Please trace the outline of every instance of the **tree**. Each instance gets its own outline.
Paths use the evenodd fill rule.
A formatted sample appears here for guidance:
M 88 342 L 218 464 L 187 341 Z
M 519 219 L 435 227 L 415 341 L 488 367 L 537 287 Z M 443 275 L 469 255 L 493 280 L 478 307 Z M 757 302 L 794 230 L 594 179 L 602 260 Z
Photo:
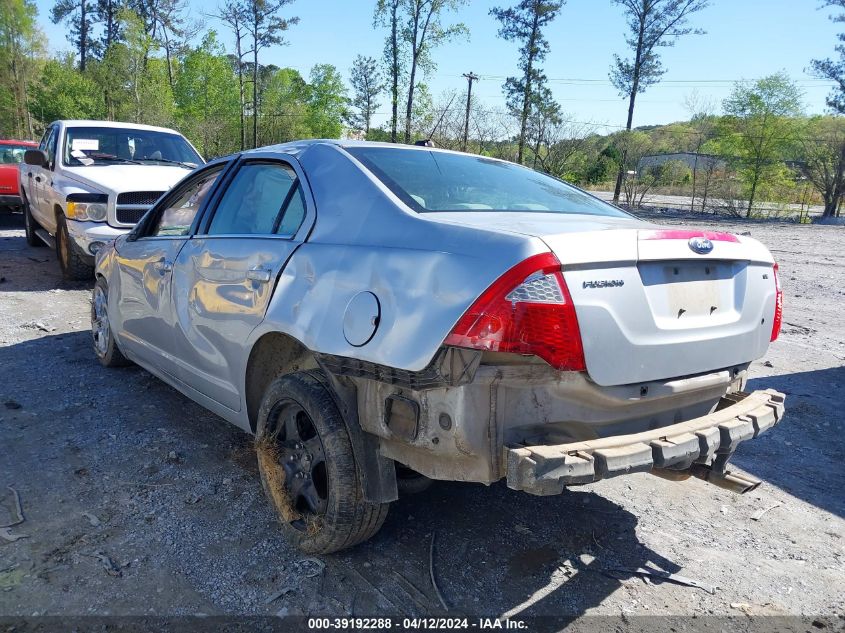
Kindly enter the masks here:
M 840 43 L 835 47 L 835 51 L 839 54 L 839 58 L 835 60 L 829 59 L 811 61 L 811 69 L 818 77 L 829 80 L 837 84 L 828 96 L 827 105 L 835 112 L 839 114 L 845 114 L 845 33 L 840 33 L 836 36 Z M 838 7 L 845 10 L 845 0 L 826 0 L 823 7 Z M 845 12 L 829 17 L 833 22 L 841 23 L 845 22 Z
M 347 106 L 348 100 L 344 83 L 340 74 L 336 68 L 329 64 L 317 64 L 310 71 L 310 87 L 309 92 L 310 122 L 313 135 L 319 138 L 340 138 L 344 121 L 348 116 Z
M 533 155 L 532 167 L 536 169 L 543 165 L 543 154 L 547 152 L 552 142 L 551 134 L 562 122 L 562 113 L 559 104 L 554 100 L 550 90 L 543 85 L 541 90 L 536 91 L 532 100 L 526 132 L 526 141 Z
M 633 59 L 623 59 L 616 55 L 610 74 L 610 80 L 622 96 L 628 99 L 628 110 L 626 130 L 632 130 L 632 125 L 636 96 L 658 82 L 665 72 L 660 59 L 659 48 L 673 46 L 680 37 L 689 34 L 700 34 L 704 32 L 686 26 L 690 15 L 707 7 L 710 0 L 612 0 L 616 4 L 622 6 L 628 19 L 629 34 L 625 41 L 633 54 Z M 620 165 L 613 200 L 618 202 L 626 167 L 625 154 Z
M 209 31 L 204 37 L 201 44 L 187 53 L 182 63 L 176 82 L 174 95 L 180 129 L 188 136 L 194 139 L 204 157 L 224 155 L 237 149 L 237 122 L 239 106 L 237 86 L 234 81 L 234 71 L 214 31 Z
M 172 124 L 173 116 L 173 100 L 168 78 L 166 61 L 159 58 L 151 58 L 152 51 L 156 48 L 156 41 L 147 29 L 143 19 L 130 9 L 124 8 L 117 14 L 123 36 L 122 41 L 112 45 L 105 53 L 102 60 L 92 65 L 91 73 L 102 89 L 108 117 L 119 120 L 166 125 Z
M 391 111 L 391 121 L 390 142 L 396 143 L 398 136 L 398 123 L 399 89 L 401 71 L 402 51 L 399 35 L 399 12 L 403 0 L 378 0 L 374 17 L 374 26 L 384 25 L 388 27 L 390 32 L 386 39 L 384 53 L 384 57 L 390 79 Z
M 70 21 L 71 31 L 78 54 L 80 70 L 84 72 L 89 59 L 92 55 L 92 49 L 96 49 L 96 44 L 91 39 L 91 34 L 96 16 L 93 10 L 89 0 L 57 0 L 51 11 L 51 20 L 56 24 L 66 21 Z
M 522 72 L 522 77 L 509 77 L 503 88 L 506 94 L 508 108 L 518 119 L 520 123 L 518 138 L 517 160 L 520 164 L 523 160 L 527 129 L 532 107 L 538 103 L 537 95 L 542 94 L 546 78 L 539 66 L 549 52 L 549 44 L 541 32 L 557 15 L 566 1 L 521 0 L 517 5 L 509 9 L 493 8 L 490 12 L 501 24 L 498 34 L 503 40 L 521 42 L 519 68 Z
M 120 33 L 118 13 L 123 4 L 120 0 L 97 0 L 93 8 L 95 15 L 95 20 L 103 25 L 103 32 L 101 38 L 101 44 L 104 51 L 120 40 L 121 35 Z
M 731 94 L 722 104 L 727 118 L 722 124 L 725 145 L 737 160 L 740 172 L 748 187 L 748 201 L 746 217 L 750 217 L 758 187 L 763 179 L 778 170 L 784 157 L 784 150 L 795 141 L 798 132 L 793 118 L 799 116 L 802 110 L 802 94 L 796 85 L 783 72 L 760 79 L 750 85 L 740 82 L 735 85 Z
M 431 50 L 459 35 L 469 33 L 464 24 L 444 26 L 441 20 L 443 11 L 456 10 L 468 0 L 403 0 L 407 21 L 402 31 L 402 38 L 408 47 L 411 65 L 410 65 L 405 124 L 405 143 L 410 143 L 417 69 L 430 69 L 434 67 Z
M 72 54 L 47 61 L 36 84 L 32 88 L 32 96 L 29 102 L 29 107 L 33 117 L 44 124 L 59 119 L 102 119 L 105 115 L 101 90 L 91 77 L 77 69 Z
M 284 18 L 278 16 L 279 11 L 294 0 L 247 0 L 247 20 L 248 30 L 252 39 L 253 72 L 252 85 L 253 143 L 253 147 L 257 147 L 258 135 L 258 121 L 260 113 L 259 86 L 259 54 L 262 49 L 272 45 L 283 45 L 287 44 L 282 34 L 290 27 L 300 22 L 298 17 Z
M 128 0 L 128 5 L 143 21 L 149 34 L 155 43 L 156 47 L 164 50 L 167 63 L 167 70 L 168 80 L 172 90 L 174 84 L 174 57 L 177 51 L 186 47 L 181 43 L 193 34 L 191 28 L 187 26 L 185 15 L 189 10 L 186 0 Z M 110 3 L 119 1 L 117 0 L 104 0 Z
M 276 143 L 314 136 L 311 126 L 309 101 L 311 97 L 309 85 L 297 70 L 289 68 L 282 68 L 272 73 L 265 86 L 262 103 L 265 120 L 260 137 L 266 142 Z
M 244 150 L 246 145 L 246 129 L 245 124 L 246 96 L 244 58 L 250 51 L 244 49 L 244 44 L 247 33 L 247 6 L 240 0 L 226 0 L 225 4 L 219 8 L 218 13 L 212 16 L 220 20 L 228 26 L 235 39 L 235 54 L 233 58 L 233 65 L 237 76 L 240 108 L 239 120 L 240 140 L 240 150 Z
M 43 37 L 36 23 L 37 10 L 33 0 L 0 0 L 0 105 L 2 112 L 0 119 L 0 133 L 20 138 L 34 136 L 33 123 L 29 111 L 29 91 L 37 71 L 38 58 L 43 51 Z
M 831 116 L 818 116 L 808 120 L 801 137 L 801 158 L 804 165 L 804 175 L 821 196 L 824 202 L 823 217 L 832 217 L 838 215 L 839 203 L 845 192 L 845 118 Z
M 351 105 L 359 112 L 352 117 L 352 124 L 363 130 L 365 134 L 369 134 L 373 115 L 380 105 L 377 100 L 384 89 L 384 81 L 378 67 L 378 63 L 375 58 L 358 55 L 355 59 L 350 74 L 350 81 L 354 94 Z

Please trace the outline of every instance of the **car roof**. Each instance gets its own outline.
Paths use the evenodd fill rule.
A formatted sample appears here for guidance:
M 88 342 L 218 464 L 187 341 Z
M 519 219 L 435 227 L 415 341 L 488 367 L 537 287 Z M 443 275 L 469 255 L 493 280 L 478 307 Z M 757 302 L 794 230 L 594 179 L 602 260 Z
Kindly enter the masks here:
M 4 139 L 0 139 L 0 145 L 26 145 L 36 147 L 38 146 L 38 142 L 26 140 Z
M 477 156 L 477 155 L 441 148 L 399 143 L 354 140 L 348 139 L 307 139 L 266 146 L 244 151 L 244 155 L 259 153 L 271 153 L 275 152 L 293 155 L 301 154 L 310 147 L 317 145 L 333 145 L 345 149 L 351 148 L 378 147 L 396 150 L 412 150 L 453 154 L 469 156 Z M 500 160 L 491 158 L 490 160 Z
M 113 121 L 91 120 L 60 120 L 52 122 L 61 124 L 65 127 L 98 127 L 124 129 L 134 129 L 179 134 L 176 130 L 169 128 L 140 124 Z

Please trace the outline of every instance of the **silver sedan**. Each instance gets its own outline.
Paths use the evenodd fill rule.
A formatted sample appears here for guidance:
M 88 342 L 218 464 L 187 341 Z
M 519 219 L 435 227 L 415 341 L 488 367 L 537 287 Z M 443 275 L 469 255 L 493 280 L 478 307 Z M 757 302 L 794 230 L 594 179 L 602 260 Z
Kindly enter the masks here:
M 744 392 L 747 369 L 779 334 L 782 302 L 776 265 L 766 247 L 745 235 L 654 226 L 559 180 L 505 161 L 424 147 L 337 141 L 308 141 L 268 147 L 217 160 L 194 171 L 155 204 L 134 230 L 98 254 L 92 312 L 94 350 L 105 367 L 135 362 L 218 415 L 255 435 L 262 483 L 289 539 L 306 552 L 329 552 L 354 545 L 376 534 L 399 490 L 419 489 L 433 479 L 491 483 L 504 479 L 509 487 L 540 495 L 558 494 L 567 486 L 644 470 L 674 480 L 695 476 L 740 493 L 760 483 L 727 468 L 737 444 L 757 436 L 783 417 L 783 396 L 773 391 Z

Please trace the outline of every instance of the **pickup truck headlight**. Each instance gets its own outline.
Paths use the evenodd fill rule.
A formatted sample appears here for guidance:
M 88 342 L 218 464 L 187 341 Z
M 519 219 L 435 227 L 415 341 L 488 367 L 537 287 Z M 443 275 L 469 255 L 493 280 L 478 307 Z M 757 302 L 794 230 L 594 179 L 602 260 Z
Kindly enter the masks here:
M 67 198 L 66 215 L 67 218 L 81 221 L 94 221 L 101 222 L 107 220 L 107 196 L 93 195 L 89 194 L 85 195 L 76 194 L 72 194 Z

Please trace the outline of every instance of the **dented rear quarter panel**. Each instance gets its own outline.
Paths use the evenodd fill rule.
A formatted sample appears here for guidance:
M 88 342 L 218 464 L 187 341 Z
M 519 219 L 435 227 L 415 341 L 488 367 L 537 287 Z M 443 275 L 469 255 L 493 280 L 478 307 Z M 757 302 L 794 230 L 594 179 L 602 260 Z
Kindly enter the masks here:
M 460 316 L 485 289 L 506 270 L 529 256 L 549 250 L 540 239 L 514 233 L 435 221 L 410 210 L 341 148 L 326 143 L 311 146 L 298 157 L 307 174 L 317 211 L 316 223 L 307 241 L 294 252 L 280 276 L 264 322 L 252 333 L 249 347 L 266 332 L 285 332 L 315 352 L 349 357 L 411 371 L 425 369 Z M 344 336 L 343 318 L 350 301 L 360 292 L 371 292 L 377 297 L 382 315 L 372 340 L 361 346 L 351 345 Z

